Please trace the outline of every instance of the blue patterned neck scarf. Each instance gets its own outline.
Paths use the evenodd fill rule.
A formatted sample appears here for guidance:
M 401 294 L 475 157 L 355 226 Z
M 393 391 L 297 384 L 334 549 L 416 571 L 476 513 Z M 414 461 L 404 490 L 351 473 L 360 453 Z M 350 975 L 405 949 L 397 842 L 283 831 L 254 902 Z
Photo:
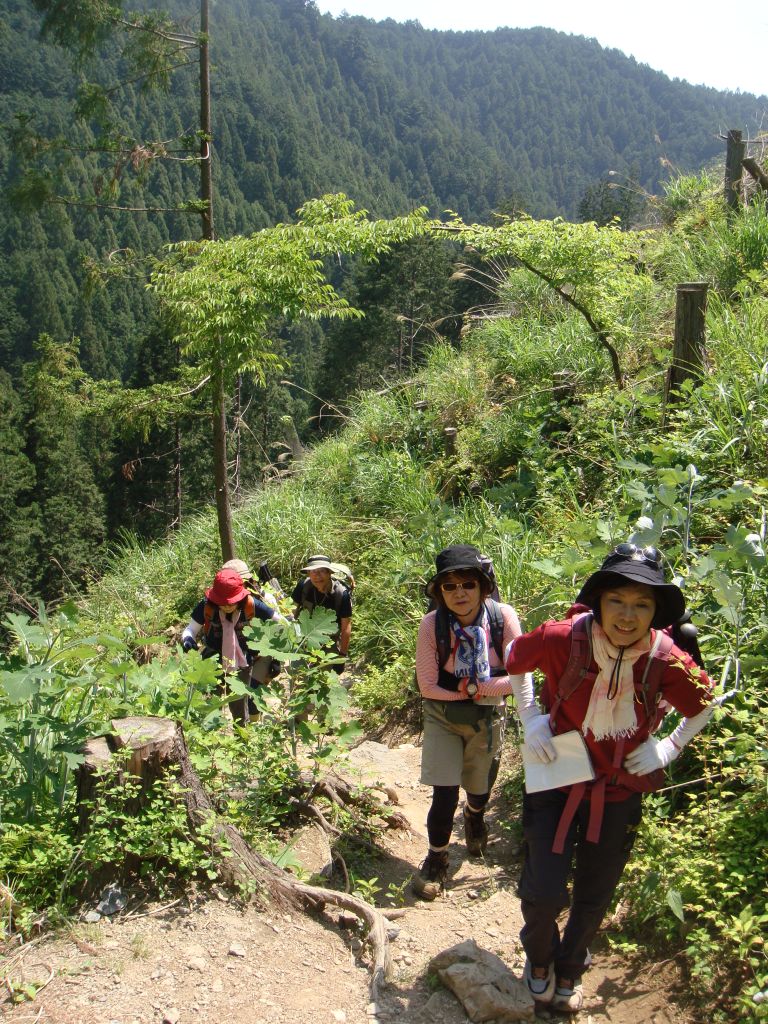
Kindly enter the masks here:
M 491 678 L 488 642 L 490 627 L 487 610 L 483 607 L 473 625 L 462 626 L 454 616 L 450 615 L 450 625 L 456 640 L 454 651 L 455 662 L 453 673 L 460 678 L 468 677 L 478 682 L 487 682 Z

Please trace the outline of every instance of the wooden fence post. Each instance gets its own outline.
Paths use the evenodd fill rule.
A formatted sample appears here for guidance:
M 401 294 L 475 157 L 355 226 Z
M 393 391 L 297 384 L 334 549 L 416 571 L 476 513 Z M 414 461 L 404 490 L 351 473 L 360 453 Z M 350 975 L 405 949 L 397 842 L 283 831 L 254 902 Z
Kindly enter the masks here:
M 444 436 L 445 451 L 446 455 L 451 456 L 455 455 L 456 447 L 457 428 L 453 427 L 446 427 L 443 432 Z
M 727 203 L 732 209 L 736 209 L 740 205 L 741 197 L 742 162 L 745 155 L 745 144 L 742 139 L 742 134 L 740 130 L 732 129 L 728 131 L 725 173 L 725 198 Z
M 673 360 L 669 370 L 667 382 L 667 397 L 674 401 L 674 393 L 686 379 L 695 380 L 701 376 L 705 351 L 705 318 L 708 286 L 707 282 L 680 283 L 677 288 Z

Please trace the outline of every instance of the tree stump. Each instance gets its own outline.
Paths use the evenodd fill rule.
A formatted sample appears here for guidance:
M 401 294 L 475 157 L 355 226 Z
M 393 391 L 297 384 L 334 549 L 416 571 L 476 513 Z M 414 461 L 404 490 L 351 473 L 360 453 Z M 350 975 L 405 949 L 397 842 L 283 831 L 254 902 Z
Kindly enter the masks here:
M 263 907 L 269 902 L 281 905 L 304 906 L 316 911 L 322 910 L 327 904 L 352 911 L 368 925 L 368 937 L 374 953 L 370 989 L 371 998 L 375 1001 L 379 988 L 391 970 L 385 918 L 379 911 L 351 894 L 301 883 L 253 849 L 235 826 L 218 819 L 212 803 L 190 761 L 188 750 L 181 725 L 167 719 L 147 717 L 112 720 L 112 734 L 89 739 L 84 746 L 85 758 L 77 773 L 77 793 L 80 830 L 87 829 L 90 801 L 98 795 L 98 779 L 113 753 L 120 750 L 130 751 L 126 764 L 121 770 L 142 780 L 139 804 L 155 780 L 168 774 L 174 776 L 182 786 L 188 819 L 192 828 L 196 830 L 206 821 L 215 820 L 211 838 L 223 849 L 216 867 L 221 881 L 228 886 L 253 892 L 258 903 Z M 342 803 L 341 787 L 334 786 L 334 792 Z

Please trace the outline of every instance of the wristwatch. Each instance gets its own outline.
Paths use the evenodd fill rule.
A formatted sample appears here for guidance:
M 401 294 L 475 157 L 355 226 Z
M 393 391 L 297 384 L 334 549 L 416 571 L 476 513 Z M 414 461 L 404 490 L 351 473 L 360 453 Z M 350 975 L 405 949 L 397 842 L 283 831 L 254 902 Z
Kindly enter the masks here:
M 471 697 L 473 697 L 477 694 L 478 690 L 477 683 L 473 680 L 468 682 L 466 690 L 467 694 Z

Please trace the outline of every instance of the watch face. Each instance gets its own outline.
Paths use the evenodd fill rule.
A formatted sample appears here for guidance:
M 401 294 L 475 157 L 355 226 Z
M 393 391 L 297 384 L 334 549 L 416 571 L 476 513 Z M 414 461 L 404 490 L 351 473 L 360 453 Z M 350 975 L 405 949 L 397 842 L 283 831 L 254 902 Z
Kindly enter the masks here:
M 473 682 L 469 682 L 467 686 L 467 693 L 472 696 L 476 694 L 478 689 L 477 684 Z

